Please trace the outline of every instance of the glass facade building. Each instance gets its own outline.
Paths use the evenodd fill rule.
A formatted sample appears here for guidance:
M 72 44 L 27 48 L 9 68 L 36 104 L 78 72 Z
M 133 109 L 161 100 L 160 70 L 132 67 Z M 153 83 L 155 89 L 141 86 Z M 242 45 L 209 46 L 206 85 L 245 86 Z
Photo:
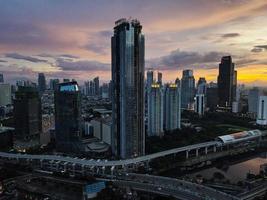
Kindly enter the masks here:
M 193 71 L 191 70 L 185 70 L 184 69 L 183 74 L 181 81 L 181 107 L 184 109 L 192 109 L 194 103 L 195 89 L 195 79 L 193 75 Z
M 80 130 L 81 126 L 80 127 L 81 111 L 80 112 L 81 104 L 81 96 L 79 88 L 77 82 L 68 82 L 59 84 L 57 89 L 55 92 L 55 122 L 56 140 L 56 144 L 57 150 L 65 152 L 79 152 L 83 147 L 81 144 L 81 139 L 82 135 Z
M 114 33 L 111 39 L 112 47 L 112 111 L 113 118 L 112 139 L 112 149 L 115 154 L 116 155 L 122 158 L 129 158 L 144 155 L 145 151 L 144 113 L 144 42 L 144 36 L 141 31 L 142 27 L 138 20 L 131 20 L 121 19 L 115 22 Z
M 180 128 L 181 114 L 181 100 L 180 102 L 181 97 L 180 92 L 180 88 L 176 85 L 178 84 L 168 84 L 166 87 L 165 91 L 164 114 L 165 114 L 164 119 L 164 129 L 167 130 L 171 130 L 178 129 Z
M 152 84 L 148 91 L 148 128 L 147 130 L 148 136 L 162 136 L 163 132 L 163 97 L 164 97 L 162 88 L 160 84 L 153 83 L 155 84 Z

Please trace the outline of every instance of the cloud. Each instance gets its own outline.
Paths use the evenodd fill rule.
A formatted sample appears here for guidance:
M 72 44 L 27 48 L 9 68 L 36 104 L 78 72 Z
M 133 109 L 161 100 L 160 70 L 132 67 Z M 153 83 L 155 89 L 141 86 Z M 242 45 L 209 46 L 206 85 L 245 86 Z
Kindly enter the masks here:
M 241 35 L 238 33 L 225 33 L 227 34 L 222 34 L 221 37 L 224 38 L 231 38 L 238 37 Z
M 1 63 L 6 63 L 8 61 L 2 60 L 0 60 Z
M 80 57 L 68 54 L 61 54 L 60 57 L 64 57 L 69 58 L 78 59 Z
M 181 51 L 178 49 L 176 50 L 171 52 L 169 55 L 154 59 L 149 60 L 148 62 L 148 66 L 151 67 L 157 68 L 163 70 L 171 70 L 181 68 L 193 67 L 193 65 L 202 66 L 206 68 L 215 68 L 214 64 L 219 62 L 222 56 L 229 55 L 228 53 L 222 52 L 211 51 L 211 52 L 202 53 L 190 51 Z
M 261 48 L 253 47 L 255 48 L 251 49 L 251 52 L 256 53 L 262 52 L 264 50 Z
M 47 62 L 47 60 L 41 59 L 36 58 L 31 56 L 25 56 L 20 54 L 14 53 L 7 53 L 6 52 L 5 57 L 15 59 L 25 60 L 27 61 L 36 63 L 41 62 Z
M 266 50 L 267 50 L 267 45 L 258 45 L 254 47 L 259 48 Z
M 70 61 L 65 59 L 59 58 L 56 61 L 56 65 L 62 69 L 62 70 L 67 71 L 110 71 L 111 69 L 109 64 L 103 63 L 96 61 L 81 60 L 79 61 Z

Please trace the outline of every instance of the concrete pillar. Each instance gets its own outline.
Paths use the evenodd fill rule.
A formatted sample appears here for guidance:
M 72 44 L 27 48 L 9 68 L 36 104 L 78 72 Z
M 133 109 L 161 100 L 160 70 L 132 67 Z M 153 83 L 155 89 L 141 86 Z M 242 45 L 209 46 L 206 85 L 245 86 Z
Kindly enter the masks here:
M 205 147 L 205 153 L 207 156 L 208 152 L 208 147 Z
M 197 147 L 196 152 L 196 157 L 198 157 L 199 153 L 199 149 Z
M 190 158 L 189 157 L 189 150 L 187 150 L 186 153 L 186 159 Z

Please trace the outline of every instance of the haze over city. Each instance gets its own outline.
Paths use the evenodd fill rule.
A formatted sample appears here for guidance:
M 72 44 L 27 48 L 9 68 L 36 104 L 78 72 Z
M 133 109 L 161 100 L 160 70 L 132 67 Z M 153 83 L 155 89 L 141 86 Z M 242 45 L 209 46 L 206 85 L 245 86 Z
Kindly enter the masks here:
M 165 82 L 171 81 L 180 76 L 183 69 L 193 69 L 195 77 L 205 76 L 208 81 L 217 81 L 218 65 L 222 56 L 231 55 L 238 71 L 238 83 L 244 83 L 250 86 L 262 86 L 267 83 L 267 40 L 266 35 L 267 29 L 265 25 L 267 18 L 267 2 L 263 0 L 190 0 L 186 1 L 168 0 L 145 0 L 126 1 L 116 0 L 85 1 L 79 0 L 74 2 L 69 0 L 31 0 L 25 1 L 9 0 L 0 2 L 0 70 L 5 76 L 6 81 L 14 83 L 18 79 L 27 79 L 36 81 L 38 72 L 44 72 L 47 78 L 73 78 L 80 82 L 90 79 L 96 76 L 101 76 L 101 81 L 109 81 L 111 77 L 111 62 L 110 39 L 115 21 L 122 17 L 139 19 L 142 24 L 146 42 L 145 59 L 145 69 L 152 68 L 163 72 Z

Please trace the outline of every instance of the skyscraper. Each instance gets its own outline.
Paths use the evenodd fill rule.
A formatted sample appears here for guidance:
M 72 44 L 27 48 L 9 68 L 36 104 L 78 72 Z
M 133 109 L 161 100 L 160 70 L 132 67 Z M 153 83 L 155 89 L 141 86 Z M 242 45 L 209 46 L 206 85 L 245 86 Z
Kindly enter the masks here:
M 59 79 L 50 79 L 50 84 L 49 82 L 50 87 L 49 85 L 50 90 L 56 90 L 57 89 L 57 85 L 60 83 Z
M 46 89 L 46 82 L 45 75 L 43 73 L 39 73 L 38 76 L 38 88 L 40 93 L 43 93 Z
M 194 103 L 195 89 L 195 79 L 193 75 L 193 70 L 185 70 L 184 69 L 183 74 L 181 81 L 181 107 L 184 109 L 190 109 L 192 108 Z
M 258 109 L 257 120 L 257 124 L 262 125 L 267 125 L 267 96 L 260 96 L 259 98 Z
M 14 106 L 15 131 L 16 137 L 22 139 L 26 140 L 39 139 L 40 133 L 42 128 L 41 111 L 41 105 L 40 100 L 37 89 L 32 87 L 27 87 L 19 86 L 18 90 L 15 95 Z
M 203 116 L 205 111 L 205 98 L 204 94 L 197 94 L 195 98 L 195 111 L 199 116 Z
M 94 95 L 100 95 L 100 88 L 99 77 L 95 77 L 93 80 L 94 86 Z
M 81 144 L 81 133 L 80 128 L 81 128 L 80 124 L 81 110 L 80 112 L 81 104 L 81 96 L 77 82 L 68 82 L 64 83 L 58 84 L 58 88 L 55 92 L 55 120 L 56 142 L 56 146 L 59 151 L 68 152 L 77 152 L 81 151 L 83 147 Z
M 261 94 L 261 92 L 259 88 L 255 87 L 251 89 L 250 88 L 248 95 L 248 111 L 254 115 L 255 117 L 258 111 L 259 98 Z
M 218 92 L 219 106 L 226 107 L 231 107 L 234 100 L 235 94 L 236 84 L 237 72 L 235 72 L 234 67 L 235 66 L 232 60 L 231 56 L 224 56 L 223 58 L 222 56 L 221 62 L 219 65 L 218 87 Z
M 158 76 L 157 79 L 158 77 L 157 83 L 158 81 L 158 84 L 162 85 L 162 73 L 160 72 L 158 72 Z
M 11 104 L 11 86 L 8 84 L 6 84 L 0 83 L 0 106 L 5 106 L 9 104 Z
M 165 91 L 164 104 L 164 115 L 165 113 L 164 120 L 164 129 L 167 130 L 172 130 L 180 128 L 181 114 L 181 103 L 180 98 L 181 100 L 180 91 L 180 90 L 177 84 L 168 84 L 166 87 Z
M 154 79 L 153 78 L 154 73 L 153 70 L 149 69 L 147 72 L 147 85 L 146 83 L 147 89 L 151 87 L 152 84 Z
M 112 107 L 113 122 L 112 135 L 113 150 L 115 154 L 123 158 L 129 158 L 144 155 L 145 151 L 144 113 L 144 42 L 144 36 L 141 31 L 142 27 L 138 20 L 131 20 L 121 19 L 115 22 L 114 33 L 111 40 L 112 44 Z
M 157 83 L 153 83 L 148 91 L 148 136 L 161 136 L 163 133 L 163 93 L 161 85 Z
M 197 89 L 196 93 L 198 94 L 202 94 L 206 95 L 207 83 L 205 78 L 204 77 L 200 77 L 197 84 Z
M 4 78 L 3 74 L 0 74 L 0 83 L 4 83 Z

